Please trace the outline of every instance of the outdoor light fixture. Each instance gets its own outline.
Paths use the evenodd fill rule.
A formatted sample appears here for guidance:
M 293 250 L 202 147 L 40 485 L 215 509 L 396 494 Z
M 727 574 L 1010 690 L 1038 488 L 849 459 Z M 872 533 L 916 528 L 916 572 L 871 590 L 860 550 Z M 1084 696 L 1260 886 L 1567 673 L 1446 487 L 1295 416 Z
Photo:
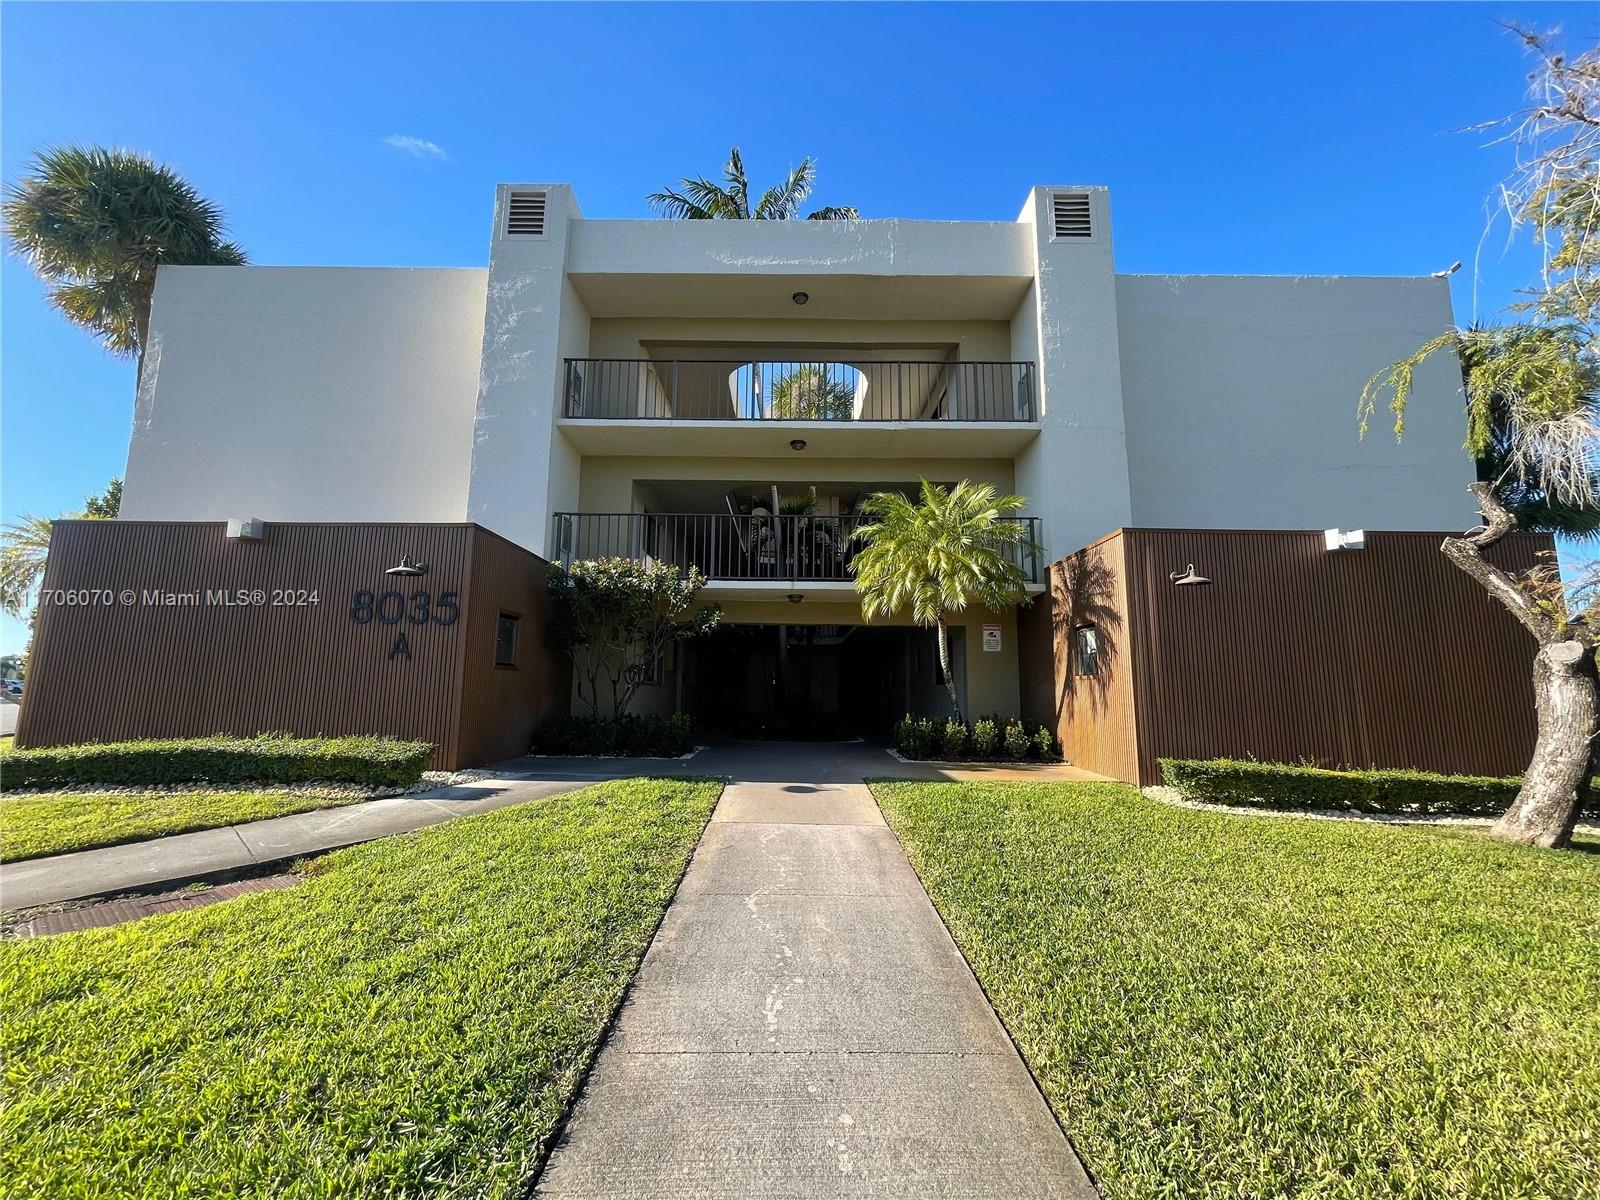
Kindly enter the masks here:
M 809 299 L 809 293 L 802 291 L 796 291 L 791 297 L 794 303 L 801 306 L 805 305 Z
M 1325 546 L 1328 551 L 1348 550 L 1361 550 L 1365 548 L 1365 530 L 1344 531 L 1337 528 L 1324 530 Z
M 1189 563 L 1184 571 L 1174 571 L 1169 574 L 1169 579 L 1177 586 L 1208 585 L 1213 581 L 1196 573 L 1194 564 Z
M 804 598 L 803 594 L 797 593 L 791 593 L 787 594 L 788 601 L 792 604 L 798 604 L 802 602 Z
M 796 438 L 789 442 L 790 448 L 794 451 L 798 452 L 803 451 L 807 445 L 806 439 Z
M 384 574 L 394 576 L 420 576 L 426 574 L 428 569 L 427 564 L 416 562 L 407 554 L 402 556 L 401 564 L 386 569 Z

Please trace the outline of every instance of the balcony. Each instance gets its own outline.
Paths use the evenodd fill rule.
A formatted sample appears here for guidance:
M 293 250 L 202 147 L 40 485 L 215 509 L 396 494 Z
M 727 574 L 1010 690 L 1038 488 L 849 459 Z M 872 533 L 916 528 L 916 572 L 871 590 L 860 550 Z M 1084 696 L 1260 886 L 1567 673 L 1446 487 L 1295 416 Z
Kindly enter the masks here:
M 722 358 L 566 359 L 562 424 L 569 439 L 584 453 L 786 454 L 790 449 L 807 449 L 820 456 L 915 455 L 977 457 L 1011 457 L 1038 433 L 1033 362 L 887 360 L 861 351 L 832 361 Z
M 579 558 L 626 557 L 670 563 L 682 570 L 697 567 L 713 586 L 748 591 L 791 589 L 800 584 L 824 584 L 845 591 L 853 581 L 852 563 L 862 544 L 852 535 L 868 519 L 858 516 L 611 513 L 556 513 L 554 519 L 554 554 L 565 564 Z M 1030 585 L 1039 585 L 1041 575 L 1040 552 L 1026 544 L 1006 548 Z M 1039 544 L 1038 517 L 1007 518 L 1026 527 L 1029 544 Z

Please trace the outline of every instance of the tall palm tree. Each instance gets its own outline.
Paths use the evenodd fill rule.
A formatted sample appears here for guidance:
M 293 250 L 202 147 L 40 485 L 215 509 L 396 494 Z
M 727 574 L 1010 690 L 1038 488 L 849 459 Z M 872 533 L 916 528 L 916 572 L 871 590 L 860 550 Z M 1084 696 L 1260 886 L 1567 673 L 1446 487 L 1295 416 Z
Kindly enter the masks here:
M 939 659 L 955 719 L 963 719 L 949 658 L 947 619 L 974 604 L 1002 612 L 1025 598 L 1026 576 L 1018 562 L 1023 555 L 1037 552 L 1024 523 L 1005 519 L 1026 507 L 1025 497 L 999 494 L 994 486 L 964 481 L 948 490 L 923 479 L 918 502 L 896 492 L 875 493 L 860 510 L 867 520 L 854 534 L 867 545 L 854 559 L 855 585 L 866 621 L 907 610 L 918 625 L 935 628 Z
M 18 182 L 5 188 L 4 227 L 14 253 L 25 259 L 49 286 L 49 300 L 67 319 L 99 336 L 106 349 L 121 355 L 142 355 L 147 342 L 156 270 L 161 265 L 239 265 L 247 261 L 241 248 L 226 240 L 222 212 L 171 169 L 138 152 L 94 146 L 62 146 L 38 151 Z
M 665 189 L 646 198 L 655 211 L 668 218 L 693 220 L 724 219 L 786 220 L 799 219 L 799 209 L 814 188 L 816 163 L 808 155 L 783 182 L 766 190 L 751 209 L 750 190 L 739 148 L 733 147 L 724 170 L 725 185 L 700 177 L 685 177 L 678 183 L 681 190 Z M 855 207 L 825 207 L 809 213 L 805 220 L 857 220 L 860 214 Z

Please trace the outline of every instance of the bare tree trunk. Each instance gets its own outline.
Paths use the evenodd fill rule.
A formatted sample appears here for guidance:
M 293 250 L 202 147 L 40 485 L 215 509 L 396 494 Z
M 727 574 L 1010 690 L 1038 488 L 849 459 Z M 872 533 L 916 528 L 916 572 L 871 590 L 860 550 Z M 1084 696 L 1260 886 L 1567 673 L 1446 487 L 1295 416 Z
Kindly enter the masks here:
M 946 625 L 942 619 L 936 622 L 936 634 L 939 660 L 952 708 L 954 719 L 958 722 L 963 722 L 963 717 L 953 673 L 951 669 Z
M 1516 799 L 1491 830 L 1495 836 L 1524 844 L 1556 848 L 1567 845 L 1590 781 L 1600 721 L 1600 694 L 1592 645 L 1572 635 L 1587 628 L 1581 617 L 1564 627 L 1508 575 L 1485 559 L 1481 551 L 1515 528 L 1517 519 L 1498 502 L 1489 483 L 1470 484 L 1487 522 L 1484 530 L 1444 541 L 1441 552 L 1488 591 L 1534 636 L 1539 646 L 1533 669 L 1538 731 L 1535 748 Z
M 1589 784 L 1597 722 L 1597 689 L 1595 663 L 1589 648 L 1579 641 L 1562 641 L 1541 647 L 1535 659 L 1534 682 L 1538 724 L 1538 740 L 1521 789 L 1511 807 L 1494 825 L 1493 834 L 1506 840 L 1549 848 L 1567 846 Z

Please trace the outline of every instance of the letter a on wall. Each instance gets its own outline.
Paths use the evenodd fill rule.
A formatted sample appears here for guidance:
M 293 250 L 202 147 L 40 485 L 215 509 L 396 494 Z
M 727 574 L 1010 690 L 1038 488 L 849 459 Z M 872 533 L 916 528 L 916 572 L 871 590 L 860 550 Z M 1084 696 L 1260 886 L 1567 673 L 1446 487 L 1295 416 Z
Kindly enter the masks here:
M 398 656 L 402 656 L 407 660 L 413 659 L 406 633 L 400 632 L 387 657 L 391 661 Z

